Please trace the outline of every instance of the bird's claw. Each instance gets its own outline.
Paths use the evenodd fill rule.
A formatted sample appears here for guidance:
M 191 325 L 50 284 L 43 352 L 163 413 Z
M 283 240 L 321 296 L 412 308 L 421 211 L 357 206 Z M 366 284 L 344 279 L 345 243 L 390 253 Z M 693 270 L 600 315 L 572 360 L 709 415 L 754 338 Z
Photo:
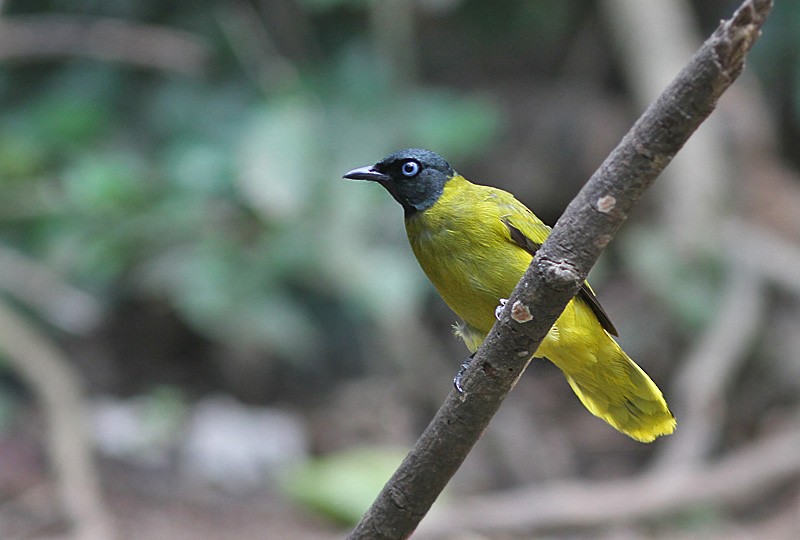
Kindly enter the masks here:
M 461 365 L 459 370 L 454 378 L 453 383 L 456 390 L 460 395 L 464 393 L 461 383 L 462 378 L 464 374 L 468 368 L 473 357 L 474 357 L 474 353 L 467 357 Z
M 494 314 L 496 319 L 499 320 L 501 315 L 502 311 L 509 300 L 501 298 L 499 301 L 499 305 L 495 308 L 495 310 Z

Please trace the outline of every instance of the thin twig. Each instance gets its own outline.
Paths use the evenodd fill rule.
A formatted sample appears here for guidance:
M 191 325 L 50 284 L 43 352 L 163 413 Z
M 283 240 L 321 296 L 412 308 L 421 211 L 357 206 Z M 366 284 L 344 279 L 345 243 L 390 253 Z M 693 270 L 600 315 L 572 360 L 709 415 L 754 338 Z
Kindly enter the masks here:
M 463 379 L 464 394 L 452 392 L 418 441 L 351 534 L 350 538 L 391 539 L 406 538 L 411 534 L 462 462 L 526 367 L 532 355 L 566 305 L 578 291 L 590 269 L 642 194 L 700 124 L 711 112 L 720 96 L 742 71 L 745 55 L 760 34 L 760 27 L 771 7 L 771 0 L 747 0 L 729 21 L 724 21 L 659 98 L 652 104 L 570 204 L 537 254 L 509 300 L 500 319 L 476 354 Z

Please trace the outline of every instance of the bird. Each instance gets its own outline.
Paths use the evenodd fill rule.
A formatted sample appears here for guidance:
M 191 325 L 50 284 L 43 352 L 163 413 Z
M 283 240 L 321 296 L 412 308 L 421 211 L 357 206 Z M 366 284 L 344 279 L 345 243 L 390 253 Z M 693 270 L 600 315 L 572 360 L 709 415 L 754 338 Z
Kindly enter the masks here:
M 382 185 L 402 207 L 408 240 L 421 267 L 444 301 L 461 320 L 453 329 L 473 355 L 494 325 L 499 308 L 511 294 L 551 229 L 510 193 L 498 188 L 472 183 L 453 169 L 447 161 L 435 152 L 418 147 L 394 152 L 372 166 L 355 168 L 342 176 L 347 179 L 372 181 Z M 585 282 L 569 303 L 532 356 L 547 359 L 560 368 L 573 391 L 588 410 L 614 428 L 638 441 L 651 442 L 661 435 L 671 434 L 676 427 L 676 421 L 659 389 L 647 374 L 623 351 L 614 338 L 618 333 L 589 284 Z

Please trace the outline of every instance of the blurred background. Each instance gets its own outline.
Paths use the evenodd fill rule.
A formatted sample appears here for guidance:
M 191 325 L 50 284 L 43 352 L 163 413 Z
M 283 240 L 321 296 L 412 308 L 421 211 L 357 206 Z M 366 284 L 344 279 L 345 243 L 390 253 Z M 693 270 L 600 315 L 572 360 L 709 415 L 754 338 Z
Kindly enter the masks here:
M 428 284 L 407 246 L 400 207 L 377 185 L 341 180 L 341 174 L 408 145 L 434 149 L 471 180 L 508 189 L 550 224 L 691 53 L 737 5 L 737 1 L 558 0 L 247 0 L 172 2 L 149 0 L 0 0 L 0 538 L 254 538 L 321 539 L 341 537 L 362 513 L 445 398 L 467 350 L 450 333 L 454 317 Z M 594 288 L 621 334 L 620 343 L 662 388 L 679 422 L 676 433 L 647 446 L 618 434 L 584 410 L 555 366 L 535 360 L 418 532 L 418 538 L 800 538 L 800 33 L 800 3 L 778 1 L 740 79 L 634 212 L 591 275 Z

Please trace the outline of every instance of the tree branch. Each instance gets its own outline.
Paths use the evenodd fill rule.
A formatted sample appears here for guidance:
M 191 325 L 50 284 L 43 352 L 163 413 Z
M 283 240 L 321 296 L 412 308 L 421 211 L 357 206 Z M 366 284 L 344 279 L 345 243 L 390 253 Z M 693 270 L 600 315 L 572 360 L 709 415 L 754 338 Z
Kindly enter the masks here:
M 41 406 L 48 425 L 48 451 L 64 513 L 70 522 L 72 538 L 76 540 L 108 540 L 116 536 L 101 493 L 99 477 L 93 459 L 81 380 L 69 360 L 50 340 L 20 316 L 4 301 L 0 300 L 0 349 L 5 355 L 11 367 L 27 384 Z
M 4 290 L 35 311 L 48 322 L 67 332 L 78 333 L 88 332 L 100 323 L 103 313 L 103 306 L 89 294 L 68 284 L 53 271 L 37 261 L 7 246 L 0 244 L 0 290 Z
M 759 29 L 771 7 L 771 0 L 746 0 L 730 20 L 724 21 L 662 94 L 647 110 L 570 204 L 537 254 L 509 300 L 500 318 L 475 356 L 463 379 L 464 394 L 452 392 L 408 455 L 351 534 L 349 538 L 400 539 L 410 535 L 463 461 L 527 365 L 532 355 L 566 305 L 578 291 L 589 271 L 637 201 L 699 125 L 713 110 L 718 99 L 742 71 L 745 55 L 759 35 Z
M 31 15 L 0 18 L 0 60 L 20 59 L 59 58 L 71 56 L 81 56 L 128 63 L 147 68 L 169 71 L 191 76 L 196 76 L 202 73 L 209 59 L 209 46 L 196 36 L 184 31 L 163 26 L 135 24 L 121 20 L 63 15 Z

